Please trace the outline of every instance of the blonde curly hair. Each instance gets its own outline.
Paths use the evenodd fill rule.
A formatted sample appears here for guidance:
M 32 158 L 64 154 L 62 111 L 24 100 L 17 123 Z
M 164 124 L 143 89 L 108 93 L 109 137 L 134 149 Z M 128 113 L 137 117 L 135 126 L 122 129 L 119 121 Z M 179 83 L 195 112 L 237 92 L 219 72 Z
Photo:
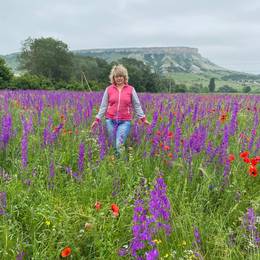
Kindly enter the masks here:
M 123 76 L 125 80 L 124 81 L 125 84 L 129 83 L 128 82 L 129 77 L 128 76 L 128 72 L 126 68 L 121 64 L 117 64 L 119 65 L 114 65 L 111 70 L 109 77 L 111 83 L 114 84 L 115 84 L 115 79 L 113 79 L 117 76 Z

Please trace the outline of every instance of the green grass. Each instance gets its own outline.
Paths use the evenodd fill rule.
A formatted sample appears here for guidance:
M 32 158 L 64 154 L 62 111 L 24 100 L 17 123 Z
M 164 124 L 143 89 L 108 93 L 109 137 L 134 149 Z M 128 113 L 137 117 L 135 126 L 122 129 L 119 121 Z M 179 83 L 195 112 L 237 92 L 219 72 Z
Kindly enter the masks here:
M 215 78 L 215 80 L 216 90 L 225 85 L 227 85 L 239 91 L 240 92 L 242 92 L 243 88 L 243 84 L 230 80 L 223 80 L 220 78 L 228 74 L 227 73 L 221 72 L 218 73 L 210 72 L 198 74 L 190 73 L 184 73 L 178 72 L 180 73 L 172 73 L 168 76 L 175 80 L 176 84 L 184 84 L 189 88 L 194 85 L 201 85 L 206 88 L 208 88 L 210 78 Z M 258 84 L 252 83 L 247 83 L 245 84 L 249 84 L 251 88 L 251 92 L 255 92 L 260 91 L 260 86 L 258 82 Z

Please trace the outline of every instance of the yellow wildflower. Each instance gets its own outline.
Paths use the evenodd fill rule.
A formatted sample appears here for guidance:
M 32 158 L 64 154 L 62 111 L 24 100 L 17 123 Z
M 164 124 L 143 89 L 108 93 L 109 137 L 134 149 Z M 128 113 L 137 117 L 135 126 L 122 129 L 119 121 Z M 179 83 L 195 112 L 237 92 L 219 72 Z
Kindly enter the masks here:
M 151 242 L 153 242 L 157 244 L 161 243 L 163 241 L 155 239 Z

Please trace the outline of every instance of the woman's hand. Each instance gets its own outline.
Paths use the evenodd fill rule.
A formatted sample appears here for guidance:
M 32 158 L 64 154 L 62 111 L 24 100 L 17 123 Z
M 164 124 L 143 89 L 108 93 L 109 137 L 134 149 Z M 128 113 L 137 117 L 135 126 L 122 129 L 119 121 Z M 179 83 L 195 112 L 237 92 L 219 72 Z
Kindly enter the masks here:
M 143 122 L 146 126 L 150 126 L 151 124 L 149 121 L 148 122 L 146 118 Z

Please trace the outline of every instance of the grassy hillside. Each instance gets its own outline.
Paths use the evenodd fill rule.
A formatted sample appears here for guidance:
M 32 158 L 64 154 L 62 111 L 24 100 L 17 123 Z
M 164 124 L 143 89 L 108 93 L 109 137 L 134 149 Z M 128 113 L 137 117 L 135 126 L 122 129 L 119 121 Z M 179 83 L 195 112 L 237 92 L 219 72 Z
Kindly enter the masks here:
M 210 72 L 198 74 L 190 73 L 182 73 L 178 72 L 180 73 L 174 73 L 168 74 L 168 76 L 174 79 L 177 84 L 184 84 L 188 87 L 190 87 L 199 84 L 197 85 L 201 85 L 204 87 L 208 87 L 209 82 L 211 78 L 215 78 L 216 89 L 218 89 L 223 86 L 227 85 L 240 91 L 242 91 L 243 87 L 249 85 L 254 92 L 259 92 L 260 90 L 260 80 L 253 81 L 249 80 L 245 80 L 244 82 L 228 79 L 223 81 L 222 77 L 226 75 L 231 75 L 233 74 L 222 72 L 223 73 L 218 73 Z

